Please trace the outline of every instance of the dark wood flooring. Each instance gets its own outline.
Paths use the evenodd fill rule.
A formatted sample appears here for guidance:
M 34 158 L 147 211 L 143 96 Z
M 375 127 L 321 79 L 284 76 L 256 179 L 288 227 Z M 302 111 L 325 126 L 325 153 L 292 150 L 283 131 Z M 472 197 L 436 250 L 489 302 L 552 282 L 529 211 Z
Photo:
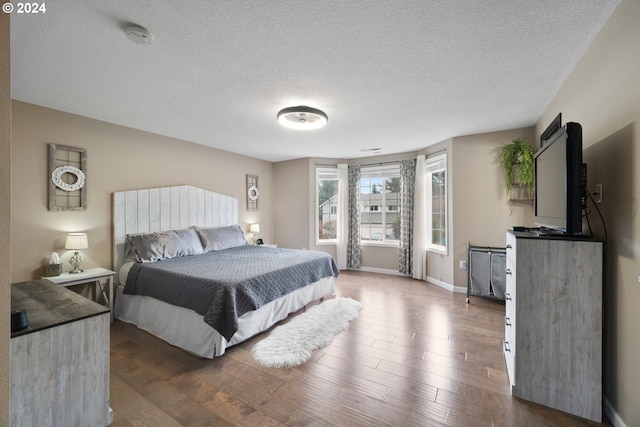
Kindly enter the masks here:
M 111 328 L 111 403 L 114 413 L 112 426 L 311 426 L 587 426 L 600 425 L 511 397 L 502 351 L 504 304 L 499 301 L 473 297 L 467 306 L 464 294 L 454 294 L 428 283 L 396 276 L 346 271 L 337 279 L 337 296 L 348 296 L 362 302 L 364 307 L 359 317 L 326 348 L 315 352 L 311 360 L 297 367 L 284 369 L 264 368 L 252 360 L 250 349 L 265 333 L 228 350 L 224 356 L 213 360 L 201 359 L 168 344 L 126 323 L 115 321 Z

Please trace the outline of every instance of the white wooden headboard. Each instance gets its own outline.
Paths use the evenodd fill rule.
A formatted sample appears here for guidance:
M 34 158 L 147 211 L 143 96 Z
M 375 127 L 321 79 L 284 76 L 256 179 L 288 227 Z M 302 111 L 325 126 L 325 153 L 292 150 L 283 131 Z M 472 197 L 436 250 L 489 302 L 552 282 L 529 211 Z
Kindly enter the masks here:
M 125 255 L 125 240 L 126 234 L 163 231 L 187 228 L 194 225 L 205 227 L 212 227 L 238 224 L 238 199 L 192 186 L 175 186 L 117 192 L 113 193 L 113 263 L 114 271 L 118 272 L 123 262 Z

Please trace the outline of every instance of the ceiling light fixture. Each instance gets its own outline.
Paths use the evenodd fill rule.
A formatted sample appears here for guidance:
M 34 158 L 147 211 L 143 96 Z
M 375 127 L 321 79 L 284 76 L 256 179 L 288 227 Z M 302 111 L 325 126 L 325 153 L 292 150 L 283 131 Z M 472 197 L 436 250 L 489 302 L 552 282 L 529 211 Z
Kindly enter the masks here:
M 291 129 L 306 130 L 319 129 L 326 125 L 328 121 L 327 115 L 321 110 L 305 106 L 298 106 L 294 107 L 290 107 L 280 110 L 277 115 L 278 122 L 283 126 Z
M 128 39 L 137 44 L 142 45 L 149 45 L 153 44 L 153 35 L 146 29 L 137 25 L 133 25 L 126 28 L 125 33 Z

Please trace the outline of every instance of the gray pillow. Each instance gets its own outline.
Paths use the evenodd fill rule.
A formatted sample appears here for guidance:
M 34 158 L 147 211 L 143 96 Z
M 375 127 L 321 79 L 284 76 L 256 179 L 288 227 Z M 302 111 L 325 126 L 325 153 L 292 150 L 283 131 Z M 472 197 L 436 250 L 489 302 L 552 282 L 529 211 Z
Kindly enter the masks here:
M 137 262 L 152 262 L 170 258 L 201 254 L 204 253 L 203 247 L 197 234 L 193 228 L 150 233 L 131 234 L 127 235 L 127 242 L 130 248 L 134 252 Z
M 248 244 L 239 225 L 231 225 L 231 226 L 208 228 L 195 227 L 205 251 L 206 252 L 225 249 L 244 245 Z

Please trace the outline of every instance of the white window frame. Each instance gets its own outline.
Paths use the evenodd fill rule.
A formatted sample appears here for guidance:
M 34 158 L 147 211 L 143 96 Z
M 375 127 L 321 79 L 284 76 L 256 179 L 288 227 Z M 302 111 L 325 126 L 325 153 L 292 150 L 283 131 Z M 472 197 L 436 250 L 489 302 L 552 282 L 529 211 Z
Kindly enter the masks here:
M 319 232 L 320 223 L 319 216 L 319 181 L 321 176 L 330 176 L 335 175 L 335 180 L 338 181 L 339 176 L 337 167 L 317 167 L 316 169 L 315 192 L 315 210 L 314 208 L 315 216 L 314 214 L 315 220 L 314 219 L 315 227 L 314 232 L 316 245 L 335 245 L 337 241 L 337 237 L 333 239 L 320 239 Z M 337 211 L 341 208 L 337 205 L 336 214 L 337 217 Z M 336 225 L 336 237 L 337 235 L 337 223 Z M 340 202 L 337 200 L 336 205 Z M 337 187 L 336 189 L 336 197 L 337 195 Z
M 385 177 L 383 178 L 394 177 L 399 177 L 400 169 L 399 164 L 390 164 L 392 165 L 369 166 L 362 166 L 360 172 L 360 179 L 372 176 Z M 383 235 L 383 239 L 379 241 L 375 240 L 360 239 L 360 244 L 366 246 L 381 246 L 400 247 L 399 236 L 395 236 L 397 240 L 387 240 L 385 232 Z M 380 213 L 383 218 L 383 224 L 387 225 L 386 222 L 386 215 L 388 211 L 386 207 L 386 193 L 383 188 L 381 192 L 383 205 L 374 205 L 378 208 L 375 211 L 371 209 L 373 206 L 369 206 L 368 212 L 373 212 Z M 390 212 L 400 214 L 399 210 Z M 363 225 L 361 221 L 361 230 Z
M 449 221 L 448 214 L 448 186 L 447 157 L 446 153 L 430 157 L 425 159 L 426 198 L 427 215 L 426 213 L 426 230 L 427 236 L 426 249 L 429 251 L 446 255 L 448 252 L 448 225 Z M 443 199 L 445 225 L 444 228 L 445 244 L 441 245 L 433 243 L 433 226 L 432 215 L 433 211 L 432 198 L 432 184 L 433 174 L 438 173 L 444 171 L 445 178 Z

